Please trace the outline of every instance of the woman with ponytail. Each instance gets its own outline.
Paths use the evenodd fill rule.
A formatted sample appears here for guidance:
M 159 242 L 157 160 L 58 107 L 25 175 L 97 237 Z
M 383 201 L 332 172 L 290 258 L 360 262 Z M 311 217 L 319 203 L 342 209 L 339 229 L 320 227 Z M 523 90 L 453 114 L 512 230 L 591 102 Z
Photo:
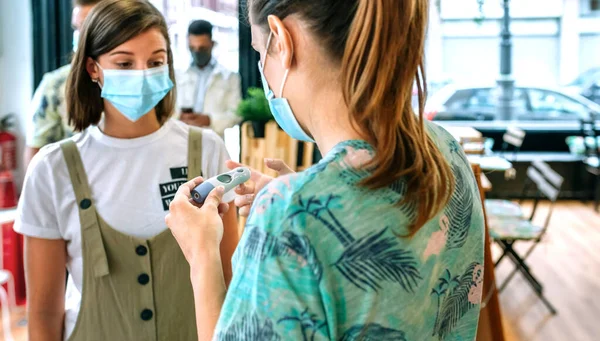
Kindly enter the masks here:
M 429 1 L 423 0 L 248 0 L 248 10 L 254 48 L 262 55 L 259 67 L 272 112 L 279 125 L 296 140 L 315 141 L 326 157 L 318 164 L 302 173 L 293 173 L 270 159 L 267 164 L 282 171 L 275 180 L 254 171 L 251 182 L 237 189 L 236 204 L 249 219 L 234 258 L 232 282 L 227 291 L 222 278 L 218 248 L 223 228 L 217 212 L 223 189 L 215 189 L 201 209 L 189 203 L 190 190 L 203 180 L 197 179 L 180 188 L 166 220 L 190 264 L 200 340 L 242 340 L 471 340 L 475 338 L 482 294 L 484 225 L 480 198 L 470 166 L 457 142 L 445 130 L 423 119 L 425 94 L 424 49 Z M 418 113 L 411 106 L 411 92 L 416 81 L 419 92 Z

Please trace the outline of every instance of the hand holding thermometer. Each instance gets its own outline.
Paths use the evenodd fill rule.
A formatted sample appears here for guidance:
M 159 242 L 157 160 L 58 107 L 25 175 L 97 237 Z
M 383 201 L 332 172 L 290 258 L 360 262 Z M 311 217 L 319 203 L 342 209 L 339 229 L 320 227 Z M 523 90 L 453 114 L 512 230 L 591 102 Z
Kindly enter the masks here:
M 224 186 L 224 191 L 223 202 L 229 202 L 235 198 L 235 192 L 229 192 L 237 186 L 250 180 L 251 174 L 250 168 L 240 167 L 228 172 L 224 173 L 212 178 L 206 180 L 191 191 L 192 198 L 196 204 L 203 204 L 205 200 L 211 191 L 219 186 Z

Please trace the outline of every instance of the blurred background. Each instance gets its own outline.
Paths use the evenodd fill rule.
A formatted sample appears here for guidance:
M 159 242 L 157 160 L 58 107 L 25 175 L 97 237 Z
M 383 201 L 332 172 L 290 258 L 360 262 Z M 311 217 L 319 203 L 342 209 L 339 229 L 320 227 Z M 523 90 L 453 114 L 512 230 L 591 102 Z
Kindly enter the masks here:
M 473 163 L 482 168 L 488 210 L 490 235 L 495 239 L 491 249 L 498 263 L 496 267 L 499 323 L 492 323 L 490 334 L 484 340 L 600 340 L 600 326 L 594 320 L 600 313 L 600 273 L 600 215 L 597 210 L 600 199 L 600 133 L 600 0 L 431 0 L 429 29 L 426 48 L 426 70 L 429 90 L 424 108 L 425 118 L 442 124 L 456 137 Z M 17 196 L 25 173 L 21 158 L 24 149 L 27 120 L 33 94 L 45 73 L 69 63 L 72 52 L 71 0 L 0 0 L 0 134 L 0 144 L 10 142 L 16 156 L 14 165 L 4 166 L 0 179 L 0 197 Z M 245 18 L 246 0 L 150 0 L 168 19 L 176 69 L 186 69 L 192 63 L 187 39 L 188 25 L 195 20 L 202 19 L 213 23 L 214 56 L 222 65 L 241 76 L 241 96 L 250 102 L 262 94 L 247 89 L 261 86 L 257 66 L 258 57 L 250 46 L 250 31 Z M 225 132 L 225 139 L 232 158 L 246 160 L 265 156 L 264 142 L 259 153 L 257 139 L 264 138 L 254 124 L 250 136 L 239 125 Z M 17 273 L 20 265 L 7 241 L 19 243 L 3 224 L 4 247 L 0 255 L 0 269 L 13 267 Z M 295 144 L 292 159 L 298 169 L 308 166 L 320 158 L 313 146 Z M 11 321 L 17 334 L 24 338 L 22 313 Z M 240 121 L 254 122 L 250 114 L 239 109 Z M 0 209 L 0 223 L 8 223 L 11 218 Z M 416 87 L 413 92 L 413 107 L 419 108 Z M 506 209 L 519 209 L 518 213 L 507 218 Z M 532 169 L 542 174 L 545 183 L 534 177 Z M 524 240 L 527 245 L 511 247 L 513 242 Z M 528 226 L 525 234 L 515 225 Z M 539 245 L 534 253 L 528 250 L 531 245 Z M 9 180 L 14 186 L 10 193 L 6 184 Z M 269 119 L 269 113 L 259 113 Z

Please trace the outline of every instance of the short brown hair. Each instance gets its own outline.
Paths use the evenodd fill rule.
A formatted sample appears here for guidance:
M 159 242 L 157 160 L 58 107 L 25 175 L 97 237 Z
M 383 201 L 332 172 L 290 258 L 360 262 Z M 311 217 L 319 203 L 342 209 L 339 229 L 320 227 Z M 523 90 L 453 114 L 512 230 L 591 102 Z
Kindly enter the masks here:
M 88 57 L 96 60 L 101 55 L 105 54 L 133 38 L 153 28 L 158 28 L 166 40 L 170 79 L 175 83 L 173 63 L 173 56 L 166 21 L 160 12 L 149 2 L 145 0 L 102 0 L 97 6 L 92 9 L 82 28 L 79 46 L 73 58 L 71 70 L 66 85 L 66 98 L 69 124 L 73 126 L 76 131 L 82 131 L 91 125 L 95 125 L 99 123 L 104 107 L 100 87 L 92 81 L 86 67 Z M 175 87 L 159 102 L 155 108 L 158 120 L 162 124 L 170 117 L 174 110 L 176 91 Z

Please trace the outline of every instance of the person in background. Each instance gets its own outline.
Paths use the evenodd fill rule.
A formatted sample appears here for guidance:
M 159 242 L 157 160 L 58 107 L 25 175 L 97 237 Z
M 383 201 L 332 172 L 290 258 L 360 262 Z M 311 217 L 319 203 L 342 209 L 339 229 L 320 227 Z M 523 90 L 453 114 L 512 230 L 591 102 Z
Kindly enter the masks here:
M 25 268 L 28 300 L 28 332 L 30 340 L 74 341 L 109 340 L 192 340 L 196 334 L 192 289 L 189 282 L 190 268 L 164 220 L 177 188 L 191 178 L 202 175 L 212 177 L 227 171 L 225 164 L 229 157 L 222 139 L 211 130 L 193 127 L 171 117 L 174 112 L 175 96 L 173 58 L 166 20 L 148 0 L 102 0 L 90 13 L 81 30 L 81 37 L 66 84 L 68 120 L 79 134 L 41 149 L 28 167 L 13 229 L 24 235 Z M 227 230 L 220 249 L 226 279 L 231 277 L 231 258 L 238 241 L 236 210 L 223 205 L 221 218 Z M 70 277 L 65 288 L 66 268 Z
M 224 189 L 213 190 L 201 208 L 190 203 L 190 190 L 203 181 L 200 177 L 180 187 L 166 220 L 190 264 L 196 301 L 196 315 L 200 340 L 272 341 L 283 340 L 472 340 L 476 338 L 483 284 L 484 226 L 482 203 L 471 167 L 457 141 L 447 131 L 423 118 L 425 95 L 424 54 L 429 0 L 248 0 L 253 47 L 261 54 L 259 69 L 273 116 L 287 134 L 301 141 L 315 141 L 325 157 L 309 170 L 270 178 L 253 171 L 252 181 L 238 189 L 237 206 L 251 207 L 243 236 L 235 253 L 232 283 L 226 287 L 217 250 L 223 231 L 218 209 Z M 417 115 L 411 105 L 411 92 L 416 78 L 420 106 Z M 273 159 L 266 162 L 273 169 Z
M 67 122 L 67 117 L 65 95 L 65 86 L 68 75 L 72 66 L 68 64 L 56 70 L 46 73 L 34 94 L 29 115 L 27 120 L 26 145 L 24 160 L 25 167 L 27 167 L 34 155 L 45 145 L 56 142 L 69 137 L 73 135 L 73 129 Z M 73 52 L 77 48 L 79 37 L 79 33 L 85 19 L 92 8 L 102 0 L 74 0 L 71 23 L 74 31 L 73 38 Z
M 239 75 L 228 70 L 215 59 L 212 54 L 215 43 L 212 36 L 213 26 L 209 21 L 198 20 L 191 23 L 188 30 L 188 40 L 189 48 L 193 62 L 185 71 L 178 73 L 177 81 L 178 91 L 178 102 L 177 106 L 181 121 L 193 126 L 210 128 L 223 138 L 225 129 L 232 127 L 240 121 L 235 112 L 241 99 L 241 81 Z

